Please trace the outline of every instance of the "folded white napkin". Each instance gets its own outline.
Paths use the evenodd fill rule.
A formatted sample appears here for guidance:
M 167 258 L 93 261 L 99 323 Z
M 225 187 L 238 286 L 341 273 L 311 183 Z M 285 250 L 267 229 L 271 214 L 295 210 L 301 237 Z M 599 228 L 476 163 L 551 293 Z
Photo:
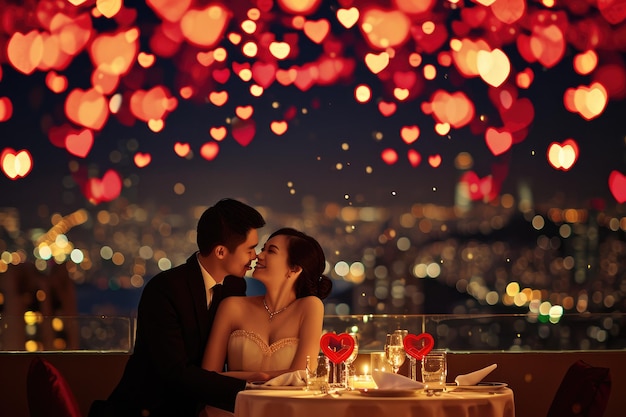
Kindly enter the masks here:
M 372 377 L 378 388 L 379 389 L 387 389 L 385 390 L 396 389 L 402 390 L 411 389 L 424 389 L 424 384 L 418 381 L 415 381 L 405 376 L 388 372 L 378 371 L 380 370 L 373 370 Z
M 306 386 L 306 370 L 297 370 L 295 371 L 289 372 L 282 374 L 267 381 L 262 385 L 269 386 Z
M 457 376 L 455 379 L 456 384 L 460 386 L 463 385 L 476 385 L 485 377 L 495 369 L 497 368 L 497 364 L 493 364 L 486 367 L 476 371 L 470 373 Z

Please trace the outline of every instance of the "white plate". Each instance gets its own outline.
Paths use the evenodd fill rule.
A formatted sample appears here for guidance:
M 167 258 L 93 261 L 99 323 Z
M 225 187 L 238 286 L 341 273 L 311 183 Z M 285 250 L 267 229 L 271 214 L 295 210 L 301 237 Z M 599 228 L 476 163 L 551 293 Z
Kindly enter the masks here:
M 303 390 L 307 387 L 305 386 L 281 386 L 267 385 L 263 385 L 266 383 L 263 381 L 258 382 L 251 382 L 249 388 L 253 389 L 272 390 L 296 390 L 298 391 Z
M 481 382 L 475 385 L 466 385 L 458 386 L 455 384 L 449 384 L 445 387 L 447 391 L 462 390 L 485 391 L 493 391 L 498 390 L 509 386 L 505 383 L 499 382 Z

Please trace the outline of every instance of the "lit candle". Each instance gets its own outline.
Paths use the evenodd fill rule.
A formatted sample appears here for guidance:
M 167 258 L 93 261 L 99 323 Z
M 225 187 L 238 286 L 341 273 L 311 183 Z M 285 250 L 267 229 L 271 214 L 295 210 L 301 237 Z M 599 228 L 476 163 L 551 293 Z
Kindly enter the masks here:
M 369 374 L 368 373 L 369 368 L 367 364 L 363 365 L 363 374 L 365 375 Z
M 354 389 L 375 389 L 378 387 L 377 386 L 373 379 L 371 375 L 370 375 L 364 374 L 366 375 L 356 375 L 354 378 L 354 384 L 353 382 Z

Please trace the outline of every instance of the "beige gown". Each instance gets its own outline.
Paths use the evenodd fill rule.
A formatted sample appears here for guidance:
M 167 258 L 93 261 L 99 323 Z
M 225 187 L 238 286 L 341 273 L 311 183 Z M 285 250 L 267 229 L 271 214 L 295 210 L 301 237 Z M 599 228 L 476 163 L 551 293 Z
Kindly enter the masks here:
M 227 369 L 231 371 L 268 371 L 288 369 L 290 368 L 298 346 L 299 338 L 287 338 L 278 340 L 268 346 L 256 333 L 245 330 L 234 330 L 229 337 L 227 352 Z M 224 410 L 209 406 L 206 406 L 204 410 L 200 413 L 200 417 L 234 416 L 233 414 Z

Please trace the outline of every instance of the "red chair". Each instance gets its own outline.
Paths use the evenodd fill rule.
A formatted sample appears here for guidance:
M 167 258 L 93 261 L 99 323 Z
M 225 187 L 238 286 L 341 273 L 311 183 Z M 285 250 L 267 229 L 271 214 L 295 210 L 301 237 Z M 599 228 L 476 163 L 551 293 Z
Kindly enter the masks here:
M 547 417 L 602 417 L 606 409 L 611 389 L 611 380 L 609 368 L 595 367 L 588 364 L 581 360 L 579 360 L 569 367 L 555 395 L 548 412 Z
M 27 400 L 31 417 L 82 417 L 77 401 L 69 385 L 64 377 L 59 370 L 46 360 L 42 358 L 36 357 L 31 362 L 28 370 L 27 379 Z

